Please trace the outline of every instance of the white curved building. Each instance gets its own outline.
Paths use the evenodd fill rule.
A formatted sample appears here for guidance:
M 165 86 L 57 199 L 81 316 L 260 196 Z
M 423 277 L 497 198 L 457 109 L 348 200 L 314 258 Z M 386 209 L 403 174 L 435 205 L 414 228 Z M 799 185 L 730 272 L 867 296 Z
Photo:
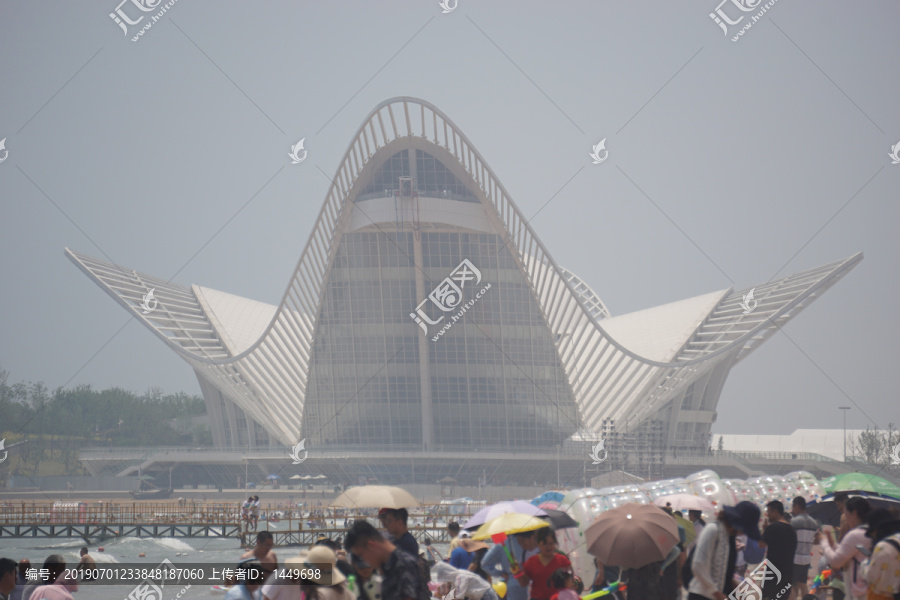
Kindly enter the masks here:
M 281 447 L 306 439 L 310 455 L 344 452 L 349 456 L 372 457 L 405 454 L 384 477 L 406 473 L 408 461 L 420 461 L 413 478 L 432 482 L 443 474 L 462 475 L 453 453 L 478 448 L 485 461 L 471 461 L 471 472 L 480 475 L 486 467 L 533 459 L 529 452 L 613 432 L 623 435 L 652 430 L 658 451 L 706 448 L 719 396 L 730 369 L 862 260 L 862 254 L 754 287 L 756 306 L 749 312 L 740 306 L 748 290 L 723 290 L 613 318 L 593 289 L 554 260 L 482 157 L 456 125 L 430 103 L 402 96 L 383 102 L 368 115 L 350 143 L 282 300 L 275 306 L 195 285 L 178 285 L 67 250 L 67 257 L 195 369 L 208 408 L 215 444 L 220 447 Z M 147 314 L 140 304 L 152 288 L 159 305 Z

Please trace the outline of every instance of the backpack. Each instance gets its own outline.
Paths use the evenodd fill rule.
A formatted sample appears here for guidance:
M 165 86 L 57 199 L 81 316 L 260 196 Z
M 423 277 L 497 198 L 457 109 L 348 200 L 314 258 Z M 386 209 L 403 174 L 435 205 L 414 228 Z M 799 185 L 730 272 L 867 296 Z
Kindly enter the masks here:
M 747 541 L 743 550 L 745 561 L 749 564 L 757 564 L 762 562 L 765 557 L 766 551 L 758 545 L 757 541 L 753 540 L 748 537 Z
M 688 555 L 687 559 L 682 567 L 681 576 L 683 587 L 687 590 L 693 577 L 692 568 L 692 563 L 696 549 L 696 545 L 694 545 Z

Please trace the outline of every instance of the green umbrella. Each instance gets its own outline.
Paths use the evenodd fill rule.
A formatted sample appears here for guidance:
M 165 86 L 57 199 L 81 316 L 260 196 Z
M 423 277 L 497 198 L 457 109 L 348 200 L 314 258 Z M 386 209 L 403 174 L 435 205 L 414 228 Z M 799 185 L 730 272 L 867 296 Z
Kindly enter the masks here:
M 900 487 L 880 477 L 872 475 L 854 472 L 832 476 L 821 480 L 820 482 L 825 492 L 829 494 L 844 491 L 862 491 L 879 494 L 880 495 L 900 499 Z

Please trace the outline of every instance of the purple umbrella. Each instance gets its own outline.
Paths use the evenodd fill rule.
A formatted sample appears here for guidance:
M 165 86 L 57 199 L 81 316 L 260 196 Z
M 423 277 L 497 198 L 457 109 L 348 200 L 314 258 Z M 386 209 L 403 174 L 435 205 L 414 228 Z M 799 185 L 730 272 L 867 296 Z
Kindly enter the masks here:
M 463 529 L 471 529 L 476 528 L 482 525 L 486 522 L 505 514 L 513 513 L 524 514 L 534 516 L 547 516 L 546 512 L 528 502 L 520 501 L 507 501 L 495 504 L 482 509 L 473 515 L 463 527 Z

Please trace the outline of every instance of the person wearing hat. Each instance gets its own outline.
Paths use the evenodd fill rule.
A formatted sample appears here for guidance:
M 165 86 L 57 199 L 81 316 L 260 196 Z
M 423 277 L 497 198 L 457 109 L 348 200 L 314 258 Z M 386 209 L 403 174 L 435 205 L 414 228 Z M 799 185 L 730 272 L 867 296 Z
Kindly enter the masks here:
M 268 579 L 261 589 L 261 600 L 301 600 L 302 596 L 302 591 L 298 581 L 293 583 L 282 580 L 279 573 Z M 284 563 L 284 569 L 288 571 L 295 570 L 306 569 L 306 550 L 299 555 L 287 558 Z
M 871 557 L 865 561 L 861 567 L 861 576 L 869 585 L 868 594 L 865 600 L 892 600 L 900 594 L 900 516 L 894 511 L 884 508 L 879 508 L 872 511 L 869 516 L 869 526 L 866 534 L 875 544 Z
M 468 569 L 471 562 L 474 557 L 477 550 L 489 548 L 486 543 L 473 540 L 468 537 L 460 537 L 459 543 L 457 547 L 451 554 L 448 562 L 452 566 L 458 569 Z
M 743 501 L 734 506 L 725 506 L 718 516 L 716 521 L 705 526 L 697 539 L 691 564 L 692 577 L 688 586 L 689 600 L 725 600 L 735 586 L 733 578 L 736 562 L 736 550 L 735 537 L 740 533 L 746 534 L 749 539 L 757 540 L 761 538 L 759 528 L 760 510 L 754 502 Z
M 301 581 L 301 588 L 308 599 L 317 600 L 356 600 L 356 595 L 348 589 L 346 576 L 337 567 L 337 560 L 334 551 L 324 545 L 316 545 L 308 552 L 303 560 L 304 565 L 296 568 L 305 568 L 308 575 L 312 571 L 318 571 L 320 576 L 315 578 L 309 577 Z

